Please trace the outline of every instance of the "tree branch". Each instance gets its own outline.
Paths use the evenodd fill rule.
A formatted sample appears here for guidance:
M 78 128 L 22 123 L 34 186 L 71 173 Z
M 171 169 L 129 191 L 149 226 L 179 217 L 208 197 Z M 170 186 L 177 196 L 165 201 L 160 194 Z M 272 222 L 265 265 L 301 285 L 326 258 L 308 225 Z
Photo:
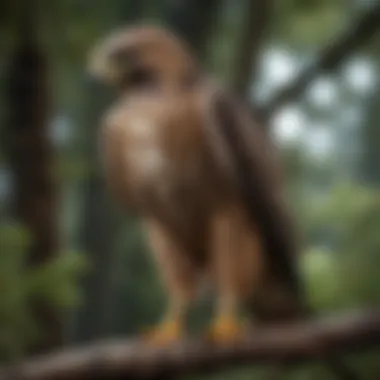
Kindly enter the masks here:
M 352 27 L 351 27 L 338 38 L 330 44 L 325 47 L 319 54 L 317 59 L 309 66 L 290 84 L 281 90 L 263 109 L 259 110 L 259 115 L 266 120 L 279 108 L 298 97 L 321 72 L 335 69 L 340 65 L 344 58 L 370 39 L 380 27 L 380 0 L 375 5 L 371 7 L 359 17 Z
M 200 341 L 189 342 L 165 348 L 153 348 L 136 341 L 117 341 L 99 344 L 41 356 L 0 371 L 0 379 L 5 380 L 61 380 L 142 379 L 151 379 L 165 378 L 186 373 L 204 373 L 211 370 L 225 369 L 235 364 L 252 364 L 256 362 L 271 362 L 294 363 L 307 360 L 320 360 L 327 352 L 331 354 L 353 351 L 380 344 L 380 310 L 354 313 L 301 323 L 290 326 L 277 326 L 260 329 L 233 346 L 225 347 L 216 346 Z
M 258 59 L 258 55 L 261 49 L 272 9 L 273 4 L 273 0 L 252 0 L 248 2 L 242 22 L 242 26 L 234 59 L 233 76 L 231 86 L 234 91 L 242 97 L 246 97 L 249 88 L 256 76 L 256 70 Z

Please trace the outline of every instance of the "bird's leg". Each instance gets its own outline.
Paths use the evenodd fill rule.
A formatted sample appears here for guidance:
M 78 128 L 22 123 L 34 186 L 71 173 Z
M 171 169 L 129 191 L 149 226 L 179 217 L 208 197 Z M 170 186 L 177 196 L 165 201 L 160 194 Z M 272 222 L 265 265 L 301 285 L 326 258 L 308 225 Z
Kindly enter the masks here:
M 190 304 L 194 296 L 196 278 L 194 269 L 188 259 L 188 253 L 179 248 L 166 229 L 158 223 L 150 220 L 147 224 L 147 229 L 152 249 L 157 262 L 168 297 L 168 306 L 163 318 L 159 324 L 144 335 L 149 342 L 160 345 L 174 342 L 183 338 L 185 330 L 185 318 Z
M 188 302 L 185 298 L 177 297 L 169 300 L 169 304 L 164 316 L 159 324 L 155 327 L 146 333 L 145 338 L 151 343 L 160 345 L 177 341 L 183 338 L 185 329 L 184 322 L 186 314 L 188 307 Z
M 244 268 L 244 259 L 242 263 L 240 252 L 244 250 L 242 243 L 242 226 L 240 214 L 234 207 L 226 207 L 217 214 L 212 221 L 211 229 L 212 233 L 212 248 L 213 276 L 215 281 L 218 297 L 218 302 L 216 306 L 216 313 L 210 329 L 210 338 L 216 342 L 229 342 L 239 339 L 243 334 L 245 327 L 239 315 L 241 302 L 244 295 L 242 290 L 244 282 L 241 278 L 245 276 L 242 270 L 242 264 Z
M 228 343 L 236 340 L 243 336 L 245 331 L 245 327 L 239 316 L 239 309 L 237 299 L 233 296 L 221 295 L 216 309 L 216 314 L 213 321 L 209 332 L 209 336 L 211 340 L 217 343 Z

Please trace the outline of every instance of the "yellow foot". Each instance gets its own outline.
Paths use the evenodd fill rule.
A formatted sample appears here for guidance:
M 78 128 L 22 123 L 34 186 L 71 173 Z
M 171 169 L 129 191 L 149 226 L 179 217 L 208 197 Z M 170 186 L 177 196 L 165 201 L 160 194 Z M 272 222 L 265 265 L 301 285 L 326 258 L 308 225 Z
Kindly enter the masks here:
M 182 338 L 183 332 L 182 325 L 177 321 L 170 320 L 172 321 L 166 321 L 160 324 L 160 325 L 144 334 L 144 338 L 148 344 L 159 345 L 157 346 L 166 345 L 178 341 Z
M 212 342 L 219 343 L 231 343 L 240 340 L 244 337 L 246 330 L 246 326 L 236 318 L 232 317 L 221 316 L 223 317 L 218 317 L 212 325 L 208 335 L 208 337 Z

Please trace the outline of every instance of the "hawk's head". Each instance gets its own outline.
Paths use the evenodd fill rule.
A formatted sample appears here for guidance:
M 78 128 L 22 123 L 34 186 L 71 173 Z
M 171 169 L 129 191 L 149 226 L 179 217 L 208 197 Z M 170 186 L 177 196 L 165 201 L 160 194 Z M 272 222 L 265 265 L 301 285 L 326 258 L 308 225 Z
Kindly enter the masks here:
M 89 65 L 90 73 L 107 84 L 124 90 L 157 86 L 176 86 L 186 84 L 197 76 L 197 64 L 191 55 L 187 47 L 175 36 L 167 30 L 156 27 L 129 27 L 113 33 L 97 45 L 91 53 Z

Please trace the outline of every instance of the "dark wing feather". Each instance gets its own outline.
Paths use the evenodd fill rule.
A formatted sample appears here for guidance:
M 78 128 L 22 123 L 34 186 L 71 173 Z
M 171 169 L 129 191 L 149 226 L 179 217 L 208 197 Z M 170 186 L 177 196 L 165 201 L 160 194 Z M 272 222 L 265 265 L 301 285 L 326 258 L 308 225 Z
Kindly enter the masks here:
M 249 109 L 245 109 L 234 100 L 222 91 L 216 91 L 213 98 L 213 110 L 216 123 L 209 123 L 210 139 L 219 135 L 225 152 L 230 157 L 243 200 L 249 213 L 259 227 L 264 243 L 269 266 L 272 273 L 291 293 L 292 299 L 296 302 L 295 309 L 286 316 L 292 319 L 310 317 L 314 311 L 305 303 L 301 293 L 302 289 L 296 267 L 296 241 L 294 233 L 293 224 L 283 199 L 284 194 L 278 174 L 276 158 L 270 146 L 269 137 L 251 118 Z M 352 372 L 339 358 L 323 353 L 325 362 L 334 373 L 344 377 L 348 375 L 352 378 Z M 281 319 L 280 313 L 269 318 L 276 320 Z
M 298 301 L 300 296 L 300 288 L 296 256 L 297 247 L 292 220 L 287 209 L 278 166 L 278 161 L 268 136 L 259 125 L 255 123 L 249 110 L 223 91 L 216 91 L 212 97 L 212 112 L 215 123 L 209 123 L 208 129 L 210 143 L 212 139 L 219 138 L 219 142 L 214 144 L 216 153 L 230 163 L 225 167 L 235 179 L 241 198 L 245 205 L 248 213 L 258 228 L 263 242 L 265 259 L 270 271 L 269 275 L 281 284 L 281 287 L 287 288 Z

